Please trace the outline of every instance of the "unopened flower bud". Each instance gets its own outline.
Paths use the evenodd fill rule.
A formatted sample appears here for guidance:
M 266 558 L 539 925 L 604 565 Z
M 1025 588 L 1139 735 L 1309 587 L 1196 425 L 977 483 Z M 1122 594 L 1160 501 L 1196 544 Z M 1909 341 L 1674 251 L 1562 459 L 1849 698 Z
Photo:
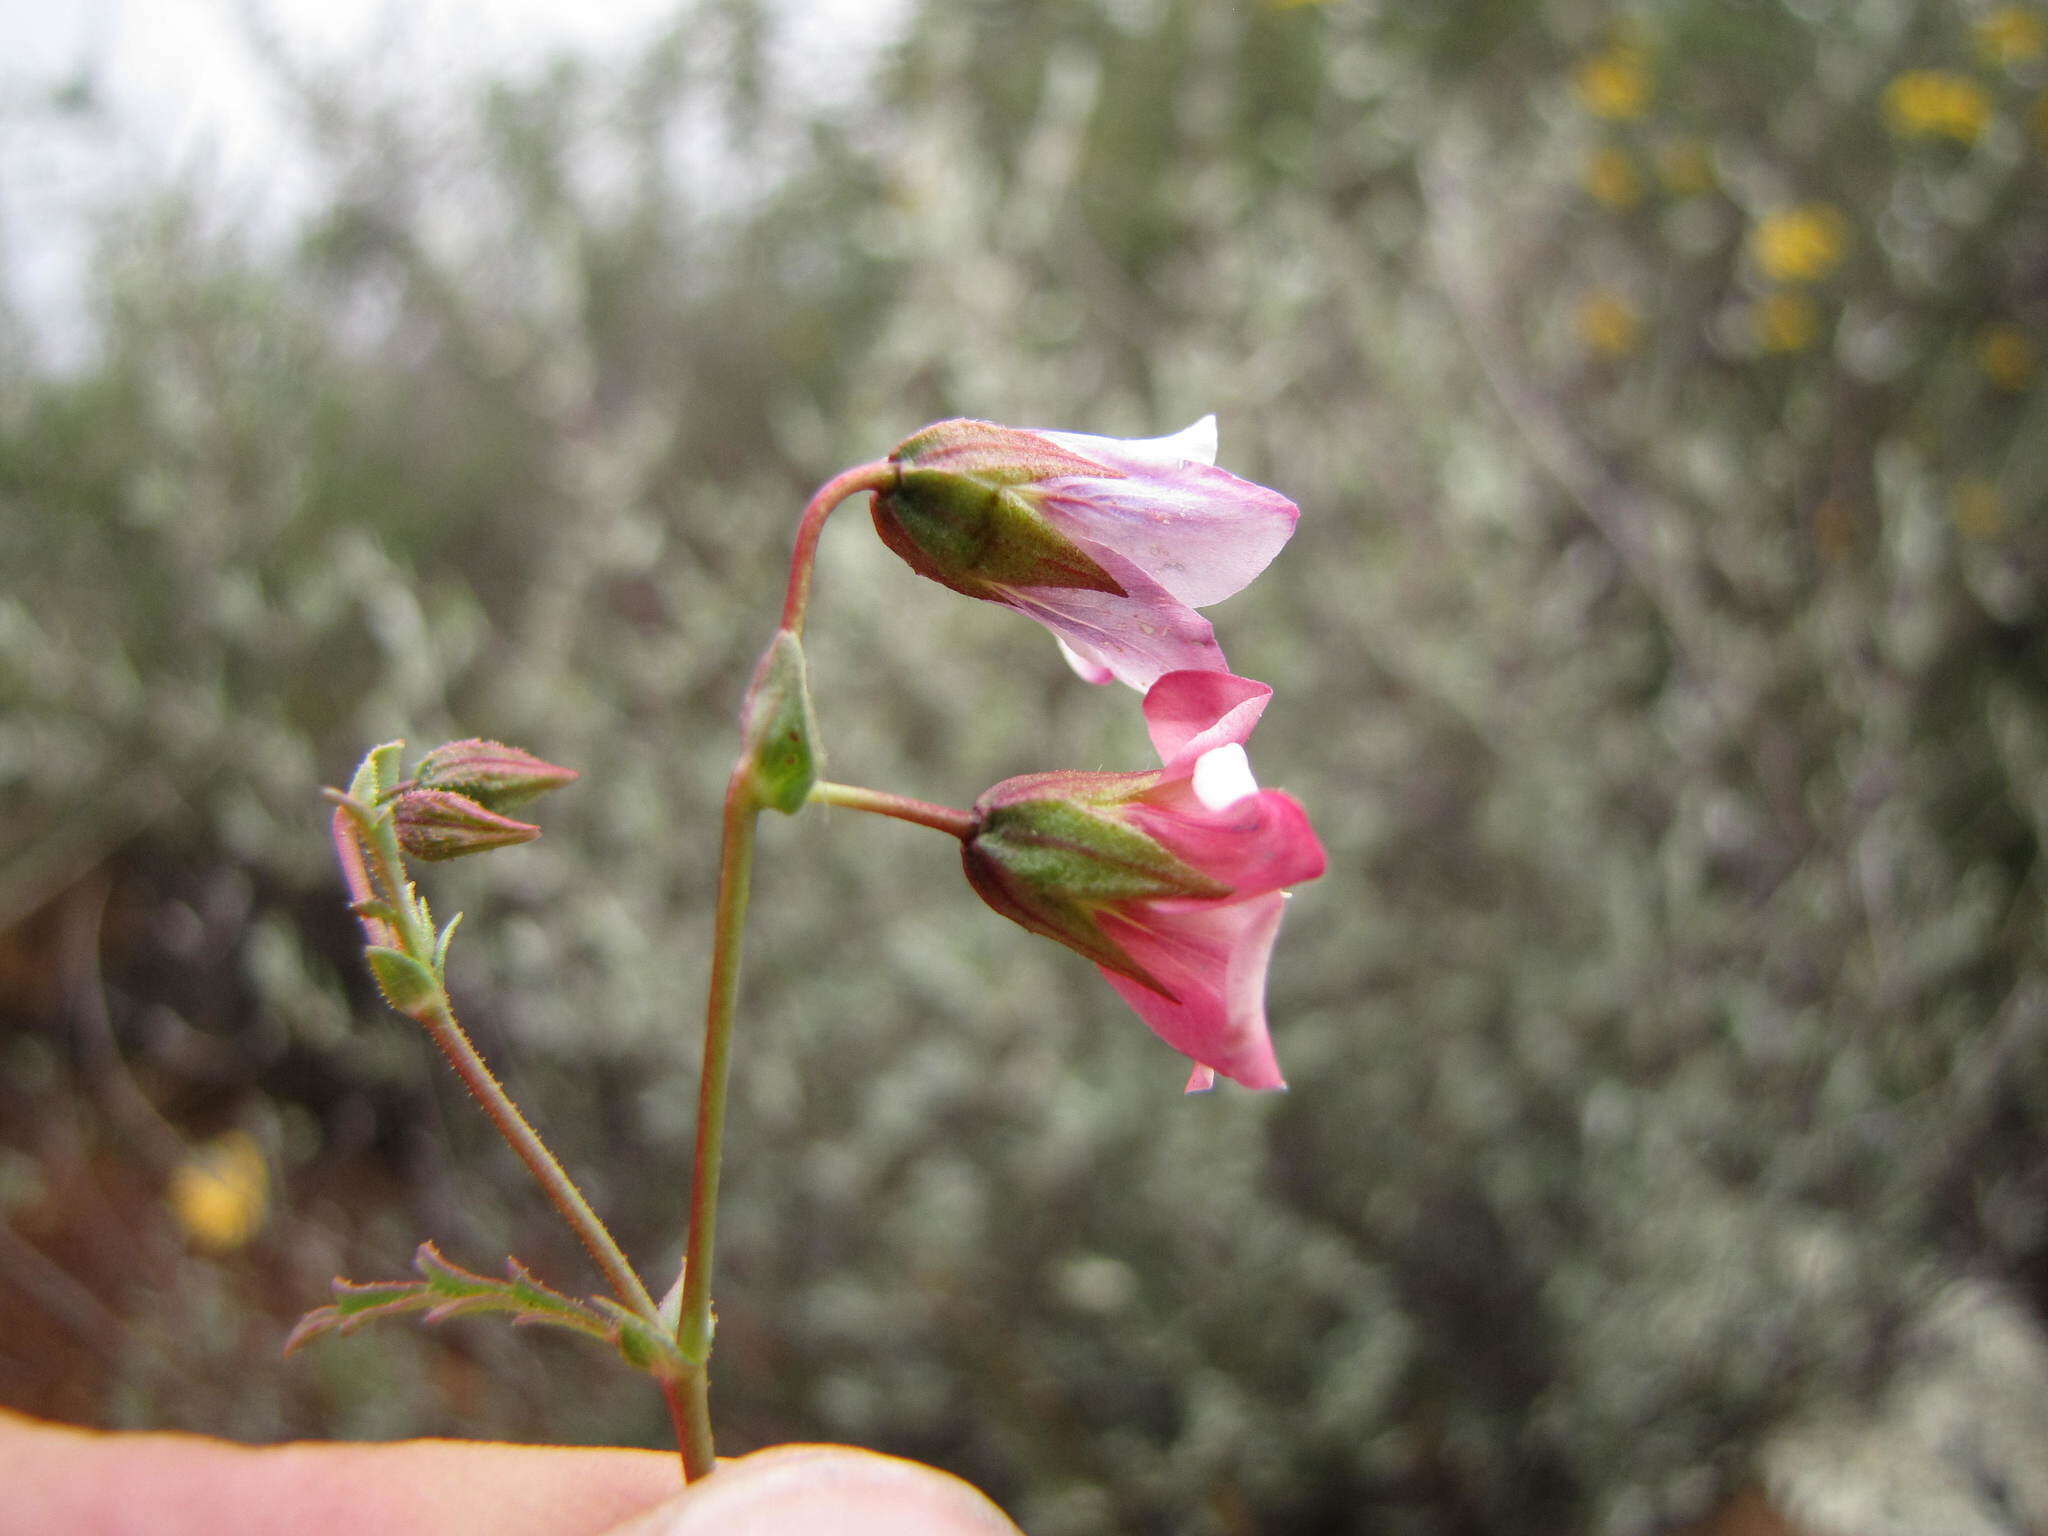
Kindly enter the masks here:
M 1289 499 L 1215 467 L 1216 428 L 1211 416 L 1178 433 L 1159 439 L 1128 440 L 1014 428 L 970 420 L 943 421 L 914 435 L 893 451 L 894 484 L 873 494 L 872 513 L 880 538 L 918 573 L 967 595 L 1015 608 L 1050 629 L 1079 673 L 1094 683 L 1117 678 L 1140 690 L 1173 669 L 1228 671 L 1210 624 L 1195 611 L 1239 591 L 1264 568 L 1292 534 L 1299 512 Z
M 540 835 L 540 828 L 499 814 L 466 795 L 443 789 L 411 788 L 397 795 L 392 807 L 398 840 L 406 855 L 421 860 L 438 861 L 532 841 Z
M 508 811 L 580 778 L 576 770 L 548 763 L 523 750 L 486 739 L 474 738 L 444 744 L 430 751 L 420 761 L 413 777 L 420 789 L 454 791 L 495 812 Z

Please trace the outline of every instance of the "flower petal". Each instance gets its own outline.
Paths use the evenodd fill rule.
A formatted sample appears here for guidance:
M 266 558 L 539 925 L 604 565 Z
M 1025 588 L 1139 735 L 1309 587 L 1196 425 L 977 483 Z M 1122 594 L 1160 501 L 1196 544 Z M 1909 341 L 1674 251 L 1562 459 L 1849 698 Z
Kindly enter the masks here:
M 1114 552 L 1090 547 L 1089 552 L 1124 589 L 1123 595 L 1080 587 L 1005 587 L 997 599 L 1044 624 L 1087 667 L 1076 666 L 1083 677 L 1098 682 L 1103 671 L 1137 689 L 1148 689 L 1161 675 L 1182 670 L 1228 675 L 1228 664 L 1208 622 Z
M 1148 688 L 1143 707 L 1149 733 L 1161 760 L 1171 772 L 1192 772 L 1193 765 L 1206 751 L 1232 743 L 1242 744 L 1251 733 L 1273 691 L 1268 685 L 1223 671 L 1195 670 L 1164 674 Z
M 1092 684 L 1101 685 L 1114 681 L 1115 675 L 1113 670 L 1094 655 L 1084 655 L 1055 630 L 1054 638 L 1060 653 L 1074 671 L 1084 680 Z
M 1301 804 L 1282 790 L 1262 790 L 1220 811 L 1207 810 L 1181 785 L 1179 794 L 1163 796 L 1156 790 L 1130 805 L 1126 813 L 1132 826 L 1151 837 L 1198 872 L 1229 887 L 1236 899 L 1279 890 L 1319 878 L 1326 870 L 1326 856 Z M 1174 910 L 1179 897 L 1153 903 L 1162 910 Z
M 1153 438 L 1129 439 L 1046 430 L 1037 433 L 1055 443 L 1113 468 L 1138 467 L 1192 463 L 1214 465 L 1218 448 L 1217 419 L 1212 412 L 1173 434 Z
M 1049 523 L 1068 536 L 1105 546 L 1131 559 L 1180 600 L 1201 608 L 1237 593 L 1263 571 L 1295 531 L 1300 511 L 1287 497 L 1207 464 L 1186 461 L 1154 466 L 1126 459 L 1109 461 L 1125 477 L 1053 476 L 1039 482 L 1036 501 Z
M 1194 763 L 1189 785 L 1196 798 L 1209 811 L 1223 811 L 1246 797 L 1256 795 L 1259 788 L 1244 747 L 1238 743 L 1226 743 L 1202 753 Z
M 1286 900 L 1277 891 L 1242 903 L 1193 905 L 1187 910 L 1168 911 L 1148 903 L 1130 917 L 1106 913 L 1102 929 L 1175 995 L 1172 999 L 1105 968 L 1104 977 L 1157 1035 L 1196 1063 L 1254 1089 L 1284 1088 L 1268 1032 L 1264 1000 L 1267 969 Z

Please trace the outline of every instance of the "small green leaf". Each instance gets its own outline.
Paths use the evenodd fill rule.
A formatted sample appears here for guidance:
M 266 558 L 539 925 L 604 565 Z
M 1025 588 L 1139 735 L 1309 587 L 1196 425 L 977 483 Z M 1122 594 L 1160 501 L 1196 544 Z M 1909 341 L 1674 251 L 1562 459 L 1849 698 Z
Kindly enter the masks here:
M 499 1280 L 471 1272 L 446 1260 L 432 1243 L 423 1243 L 414 1256 L 419 1279 L 362 1283 L 336 1278 L 331 1304 L 305 1314 L 284 1343 L 286 1355 L 329 1333 L 348 1334 L 365 1324 L 383 1318 L 417 1314 L 430 1325 L 472 1313 L 499 1313 L 516 1323 L 558 1326 L 612 1346 L 633 1367 L 672 1380 L 690 1368 L 673 1341 L 652 1323 L 607 1298 L 572 1299 L 539 1282 L 517 1259 L 507 1259 L 507 1279 Z
M 389 1005 L 398 1012 L 415 1017 L 438 999 L 441 988 L 432 970 L 402 951 L 384 946 L 366 946 L 365 953 L 380 991 Z
M 439 934 L 436 945 L 433 966 L 434 973 L 445 983 L 445 973 L 446 959 L 452 937 L 464 914 L 458 912 L 449 921 Z
M 371 750 L 362 761 L 351 784 L 350 797 L 365 806 L 375 806 L 397 782 L 404 742 L 398 740 L 383 744 Z
M 755 799 L 759 805 L 792 815 L 801 809 L 822 771 L 823 750 L 817 744 L 817 723 L 808 687 L 806 662 L 800 643 L 792 632 L 782 629 L 762 657 L 743 707 L 744 761 L 749 762 Z

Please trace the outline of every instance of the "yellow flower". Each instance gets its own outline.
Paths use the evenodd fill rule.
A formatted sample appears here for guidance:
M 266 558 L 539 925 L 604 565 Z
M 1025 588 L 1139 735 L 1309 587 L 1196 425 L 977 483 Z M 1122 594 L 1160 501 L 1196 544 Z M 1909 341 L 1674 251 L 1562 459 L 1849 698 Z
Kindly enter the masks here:
M 1576 315 L 1578 333 L 1583 344 L 1593 353 L 1610 358 L 1618 358 L 1634 352 L 1639 345 L 1643 324 L 1639 311 L 1626 297 L 1612 289 L 1603 288 L 1592 291 L 1581 300 Z
M 1974 29 L 1979 52 L 1989 64 L 2009 66 L 2033 62 L 2048 52 L 2048 25 L 2037 12 L 2025 6 L 2010 5 L 1998 7 L 1979 20 Z
M 1751 235 L 1751 248 L 1757 264 L 1768 277 L 1781 282 L 1809 282 L 1824 278 L 1838 267 L 1845 256 L 1849 240 L 1849 227 L 1844 215 L 1830 204 L 1812 203 L 1779 210 L 1762 218 Z
M 1610 145 L 1599 147 L 1589 158 L 1584 171 L 1583 184 L 1589 195 L 1609 207 L 1621 210 L 1631 209 L 1641 201 L 1644 191 L 1642 178 L 1632 158 L 1620 148 Z
M 267 1208 L 269 1175 L 261 1149 L 246 1132 L 233 1131 L 193 1151 L 171 1174 L 167 1197 L 174 1218 L 194 1245 L 224 1251 L 242 1247 L 261 1227 Z
M 2039 361 L 2039 349 L 2033 338 L 2020 328 L 2008 322 L 1987 326 L 1977 337 L 1976 356 L 1980 368 L 1993 384 L 2002 389 L 2016 392 L 2024 389 L 2033 378 Z
M 1892 130 L 1904 138 L 1946 137 L 1967 145 L 1975 142 L 1988 124 L 1992 109 L 1989 95 L 1975 79 L 1952 71 L 1929 69 L 1906 72 L 1894 78 L 1884 91 L 1883 108 Z
M 1580 63 L 1574 75 L 1574 91 L 1582 107 L 1593 116 L 1612 122 L 1641 118 L 1649 100 L 1651 83 L 1646 56 L 1639 46 L 1619 42 Z
M 1988 479 L 1974 478 L 1957 483 L 1950 495 L 1950 517 L 1958 531 L 1966 537 L 1977 539 L 1991 538 L 2000 532 L 2004 522 L 2002 499 L 1995 484 Z
M 1706 143 L 1697 138 L 1688 137 L 1674 140 L 1660 147 L 1657 156 L 1658 171 L 1667 189 L 1677 196 L 1693 196 L 1712 190 L 1716 180 L 1711 153 Z
M 1758 345 L 1766 352 L 1780 354 L 1800 352 L 1811 346 L 1818 334 L 1820 326 L 1819 312 L 1811 299 L 1801 293 L 1780 291 L 1767 295 L 1754 305 L 1751 312 L 1751 325 Z

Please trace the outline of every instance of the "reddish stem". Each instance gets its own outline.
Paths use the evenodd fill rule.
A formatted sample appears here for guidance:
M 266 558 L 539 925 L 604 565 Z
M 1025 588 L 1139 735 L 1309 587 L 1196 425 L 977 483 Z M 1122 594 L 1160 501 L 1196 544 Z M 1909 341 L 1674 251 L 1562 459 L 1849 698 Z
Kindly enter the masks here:
M 824 484 L 806 506 L 797 530 L 781 627 L 800 637 L 809 598 L 816 547 L 826 517 L 844 500 L 862 491 L 883 491 L 895 486 L 901 470 L 893 461 L 883 460 L 848 469 Z

